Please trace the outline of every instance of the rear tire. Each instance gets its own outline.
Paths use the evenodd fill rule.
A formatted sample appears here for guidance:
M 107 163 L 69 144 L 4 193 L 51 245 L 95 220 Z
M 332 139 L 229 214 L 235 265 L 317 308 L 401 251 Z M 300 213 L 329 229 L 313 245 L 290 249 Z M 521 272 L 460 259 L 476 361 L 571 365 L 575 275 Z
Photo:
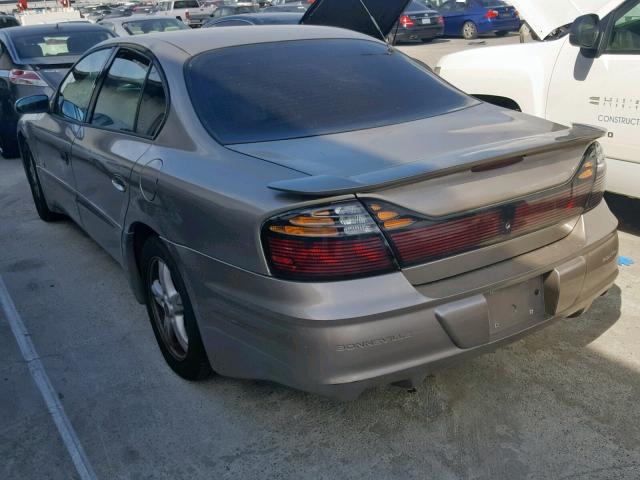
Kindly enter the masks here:
M 465 22 L 462 28 L 462 34 L 464 38 L 465 39 L 470 40 L 478 38 L 478 32 L 477 27 L 474 22 L 470 21 L 466 21 L 468 22 Z
M 509 31 L 498 31 L 494 34 L 498 37 L 503 37 L 507 35 L 508 35 Z
M 64 215 L 52 211 L 48 207 L 42 187 L 40 182 L 37 168 L 32 154 L 27 144 L 24 142 L 22 150 L 22 160 L 26 175 L 31 191 L 34 203 L 39 217 L 46 222 L 51 222 L 58 221 L 64 218 Z
M 140 265 L 145 293 L 145 301 L 150 321 L 158 344 L 165 360 L 172 370 L 181 377 L 187 380 L 200 380 L 210 376 L 212 372 L 189 297 L 175 262 L 168 249 L 158 237 L 153 236 L 147 240 L 142 249 Z

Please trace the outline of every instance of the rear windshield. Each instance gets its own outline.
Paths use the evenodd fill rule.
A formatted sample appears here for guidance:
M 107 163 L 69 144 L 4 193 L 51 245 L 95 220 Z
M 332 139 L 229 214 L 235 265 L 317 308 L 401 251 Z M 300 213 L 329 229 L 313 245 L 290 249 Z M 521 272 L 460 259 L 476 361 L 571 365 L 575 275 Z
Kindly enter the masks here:
M 174 31 L 178 30 L 189 29 L 189 27 L 183 22 L 176 19 L 157 17 L 159 18 L 146 19 L 138 21 L 132 21 L 121 24 L 125 30 L 132 35 L 142 34 L 155 32 Z
M 53 29 L 49 32 L 34 33 L 29 31 L 23 32 L 17 32 L 12 34 L 12 41 L 19 58 L 24 61 L 29 59 L 46 57 L 65 56 L 71 55 L 78 56 L 82 54 L 88 49 L 112 36 L 106 29 L 86 31 L 75 31 L 71 32 L 57 31 Z
M 255 44 L 208 51 L 193 58 L 187 66 L 186 79 L 192 103 L 202 123 L 212 136 L 223 144 L 252 143 L 322 135 L 394 124 L 431 117 L 474 105 L 476 101 L 443 82 L 425 68 L 397 51 L 391 51 L 382 43 L 364 40 L 331 39 Z

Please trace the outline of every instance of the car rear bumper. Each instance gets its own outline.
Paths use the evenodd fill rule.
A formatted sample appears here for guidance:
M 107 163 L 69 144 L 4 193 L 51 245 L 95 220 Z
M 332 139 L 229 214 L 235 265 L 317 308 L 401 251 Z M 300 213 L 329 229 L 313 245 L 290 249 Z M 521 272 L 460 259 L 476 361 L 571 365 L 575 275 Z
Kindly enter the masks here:
M 370 386 L 399 382 L 414 384 L 435 368 L 452 361 L 496 348 L 557 319 L 569 316 L 588 308 L 595 299 L 610 288 L 618 273 L 616 260 L 618 248 L 617 222 L 604 202 L 599 207 L 582 216 L 572 233 L 560 241 L 512 259 L 451 278 L 424 285 L 412 285 L 402 273 L 334 283 L 308 283 L 286 282 L 240 270 L 174 244 L 168 243 L 182 261 L 183 274 L 198 317 L 203 340 L 214 370 L 225 376 L 271 380 L 302 390 L 344 399 L 354 398 Z
M 400 27 L 395 34 L 395 41 L 401 41 L 418 40 L 435 38 L 444 35 L 444 25 L 434 25 L 417 26 L 410 28 L 404 28 Z
M 498 31 L 518 31 L 521 26 L 521 22 L 519 18 L 513 17 L 515 18 L 499 19 L 491 19 L 493 20 L 484 19 L 477 24 L 478 32 L 481 33 L 486 33 Z

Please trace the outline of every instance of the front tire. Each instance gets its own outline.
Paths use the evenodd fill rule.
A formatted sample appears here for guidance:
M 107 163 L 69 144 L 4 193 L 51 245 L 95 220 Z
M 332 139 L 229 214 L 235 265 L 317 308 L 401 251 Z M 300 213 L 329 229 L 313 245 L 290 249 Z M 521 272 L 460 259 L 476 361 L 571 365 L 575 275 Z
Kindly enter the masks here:
M 22 149 L 22 158 L 23 164 L 34 202 L 38 215 L 44 222 L 52 222 L 60 220 L 64 218 L 64 215 L 52 211 L 48 207 L 39 177 L 38 171 L 35 162 L 35 160 L 27 144 L 25 142 Z
M 472 40 L 478 38 L 478 32 L 477 27 L 474 22 L 470 21 L 466 21 L 468 22 L 465 22 L 462 28 L 462 34 L 465 40 Z
M 182 279 L 175 263 L 168 249 L 158 237 L 151 237 L 143 246 L 140 262 L 145 290 L 145 301 L 150 321 L 158 344 L 165 360 L 173 371 L 185 380 L 200 380 L 209 376 L 212 371 L 202 341 L 193 309 Z

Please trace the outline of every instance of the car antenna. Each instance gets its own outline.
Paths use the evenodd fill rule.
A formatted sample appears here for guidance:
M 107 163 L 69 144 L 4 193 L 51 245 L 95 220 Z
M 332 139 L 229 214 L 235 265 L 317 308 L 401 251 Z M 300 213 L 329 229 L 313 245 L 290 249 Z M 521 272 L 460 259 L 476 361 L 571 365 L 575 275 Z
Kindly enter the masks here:
M 387 38 L 383 33 L 378 23 L 367 7 L 363 0 L 359 0 L 364 9 L 383 40 L 387 45 L 390 53 L 393 49 L 392 45 L 389 42 Z

